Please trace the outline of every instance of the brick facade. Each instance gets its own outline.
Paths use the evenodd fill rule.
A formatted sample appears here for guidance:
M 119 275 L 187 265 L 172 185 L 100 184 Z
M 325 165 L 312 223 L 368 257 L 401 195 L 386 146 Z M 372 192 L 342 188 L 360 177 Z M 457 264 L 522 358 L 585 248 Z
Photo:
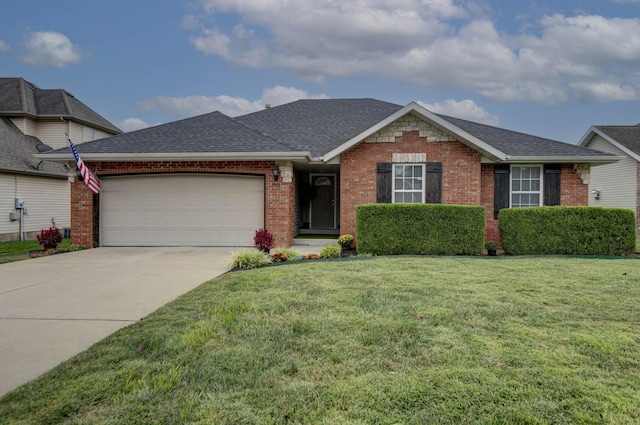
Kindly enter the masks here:
M 393 162 L 394 155 L 406 158 L 425 158 L 427 162 L 442 162 L 442 204 L 481 205 L 481 166 L 479 153 L 459 142 L 452 140 L 441 131 L 429 126 L 424 121 L 411 122 L 399 121 L 370 137 L 363 143 L 357 145 L 341 154 L 341 171 L 340 175 L 341 193 L 341 209 L 340 213 L 341 233 L 355 234 L 355 213 L 357 205 L 376 202 L 376 182 L 377 162 Z M 389 138 L 388 134 L 394 134 L 393 138 Z
M 260 175 L 265 177 L 265 226 L 274 236 L 275 246 L 291 246 L 295 232 L 295 219 L 294 208 L 295 180 L 285 183 L 282 178 L 277 181 L 273 180 L 273 161 L 177 161 L 155 162 L 148 162 L 91 162 L 87 163 L 90 169 L 100 177 L 124 175 L 168 173 L 202 173 Z M 93 224 L 94 210 L 94 196 L 82 182 L 76 180 L 71 187 L 71 211 L 72 243 L 85 245 L 91 247 L 97 246 L 98 242 L 94 240 L 94 228 Z
M 377 163 L 397 162 L 442 162 L 442 204 L 483 205 L 486 211 L 486 239 L 499 241 L 498 222 L 494 218 L 494 164 L 481 164 L 481 155 L 477 152 L 421 119 L 409 114 L 371 136 L 341 154 L 339 180 L 340 234 L 350 233 L 355 235 L 355 214 L 357 205 L 376 202 Z M 290 246 L 296 233 L 295 173 L 290 173 L 293 181 L 273 180 L 273 161 L 144 161 L 140 162 L 89 162 L 88 166 L 100 177 L 161 173 L 207 173 L 257 175 L 265 177 L 265 227 L 274 234 L 276 246 Z M 94 233 L 94 196 L 82 182 L 76 181 L 72 184 L 71 197 L 72 211 L 71 216 L 72 242 L 88 246 L 98 246 Z M 583 165 L 563 164 L 561 178 L 561 205 L 588 205 L 588 179 L 589 167 Z M 637 175 L 640 181 L 640 166 Z
M 340 232 L 355 234 L 355 214 L 357 205 L 376 202 L 376 181 L 377 163 L 410 161 L 423 162 L 442 162 L 442 204 L 482 205 L 486 208 L 486 240 L 500 241 L 498 226 L 498 221 L 494 219 L 494 164 L 481 164 L 481 157 L 479 153 L 412 115 L 408 115 L 369 137 L 364 142 L 357 145 L 341 154 L 341 164 L 340 179 L 341 189 Z M 561 205 L 588 206 L 588 174 L 583 175 L 585 168 L 577 170 L 573 164 L 563 164 L 561 178 Z

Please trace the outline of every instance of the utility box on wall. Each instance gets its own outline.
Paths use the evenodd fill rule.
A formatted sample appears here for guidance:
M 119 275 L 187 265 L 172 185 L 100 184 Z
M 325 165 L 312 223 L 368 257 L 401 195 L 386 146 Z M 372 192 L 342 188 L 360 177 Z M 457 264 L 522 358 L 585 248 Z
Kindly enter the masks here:
M 16 198 L 15 201 L 15 208 L 18 209 L 23 209 L 25 208 L 25 204 L 23 199 L 21 198 Z

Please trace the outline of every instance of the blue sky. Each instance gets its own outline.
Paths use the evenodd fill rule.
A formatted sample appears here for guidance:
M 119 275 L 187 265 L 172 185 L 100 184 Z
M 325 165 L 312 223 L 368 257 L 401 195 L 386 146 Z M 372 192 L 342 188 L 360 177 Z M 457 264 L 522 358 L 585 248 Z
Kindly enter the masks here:
M 0 77 L 22 77 L 44 89 L 65 89 L 125 131 L 218 110 L 233 117 L 302 98 L 374 98 L 404 105 L 417 100 L 433 111 L 576 144 L 592 125 L 632 125 L 640 122 L 640 0 L 507 1 L 485 0 L 188 0 L 69 1 L 31 0 L 4 4 L 0 18 Z

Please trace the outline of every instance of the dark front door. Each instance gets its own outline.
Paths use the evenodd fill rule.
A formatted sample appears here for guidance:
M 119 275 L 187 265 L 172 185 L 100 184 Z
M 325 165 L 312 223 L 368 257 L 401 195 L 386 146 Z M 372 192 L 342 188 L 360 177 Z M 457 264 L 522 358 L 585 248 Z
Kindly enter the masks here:
M 311 228 L 335 229 L 335 197 L 336 193 L 335 182 L 335 176 L 331 175 L 311 175 L 311 181 L 315 191 L 315 195 L 311 203 Z

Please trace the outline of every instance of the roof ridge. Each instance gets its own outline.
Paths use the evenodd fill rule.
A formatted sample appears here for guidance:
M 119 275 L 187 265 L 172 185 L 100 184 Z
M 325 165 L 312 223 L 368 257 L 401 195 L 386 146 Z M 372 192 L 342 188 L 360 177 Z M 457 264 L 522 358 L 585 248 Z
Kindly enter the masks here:
M 251 131 L 269 139 L 278 144 L 295 151 L 299 150 L 297 148 L 289 145 L 275 138 L 267 133 L 260 131 L 257 129 L 249 126 L 243 123 L 236 120 L 237 117 L 234 118 L 226 116 L 230 119 L 235 123 L 244 127 Z

